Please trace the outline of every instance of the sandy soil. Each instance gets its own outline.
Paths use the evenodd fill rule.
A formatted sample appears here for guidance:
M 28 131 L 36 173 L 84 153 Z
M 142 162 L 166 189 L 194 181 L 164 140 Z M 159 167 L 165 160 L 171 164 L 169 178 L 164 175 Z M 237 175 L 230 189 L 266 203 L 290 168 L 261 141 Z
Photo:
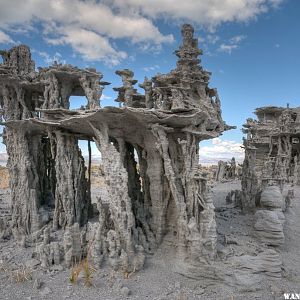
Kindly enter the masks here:
M 285 214 L 287 220 L 285 226 L 286 244 L 278 251 L 282 252 L 284 266 L 282 280 L 266 279 L 255 287 L 231 286 L 220 281 L 196 280 L 187 278 L 178 274 L 173 271 L 172 257 L 167 257 L 164 245 L 153 255 L 148 257 L 144 270 L 132 275 L 126 280 L 122 274 L 113 273 L 107 265 L 93 274 L 93 287 L 85 287 L 82 277 L 76 285 L 71 285 L 70 280 L 70 270 L 66 270 L 59 266 L 55 266 L 49 270 L 44 270 L 39 266 L 33 266 L 36 262 L 31 258 L 32 248 L 21 249 L 12 241 L 0 241 L 0 264 L 2 258 L 2 270 L 0 265 L 0 299 L 53 299 L 57 300 L 64 299 L 84 299 L 88 300 L 95 299 L 108 300 L 127 299 L 154 299 L 159 300 L 168 299 L 176 300 L 199 299 L 284 299 L 283 292 L 300 292 L 300 190 L 299 186 L 296 190 L 296 196 L 292 205 Z M 232 253 L 237 256 L 246 253 L 254 253 L 259 245 L 253 236 L 252 215 L 242 215 L 240 210 L 232 205 L 226 205 L 225 197 L 230 190 L 240 188 L 240 181 L 219 183 L 214 186 L 212 191 L 216 208 L 216 216 L 218 236 L 218 245 L 220 253 Z M 23 263 L 32 267 L 32 279 L 21 283 L 15 283 L 8 269 Z M 0 203 L 0 208 L 6 205 L 9 198 L 3 190 L 0 194 Z M 9 267 L 6 270 L 4 263 Z M 99 190 L 94 190 L 95 195 Z M 37 287 L 39 281 L 41 286 Z

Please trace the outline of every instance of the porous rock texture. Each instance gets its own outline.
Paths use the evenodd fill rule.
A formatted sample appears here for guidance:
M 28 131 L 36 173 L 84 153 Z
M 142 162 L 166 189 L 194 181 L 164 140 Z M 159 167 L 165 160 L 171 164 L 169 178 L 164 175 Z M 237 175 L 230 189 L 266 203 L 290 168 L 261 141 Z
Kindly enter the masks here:
M 233 157 L 230 162 L 220 161 L 218 163 L 218 167 L 216 171 L 215 178 L 216 181 L 230 180 L 234 180 L 237 176 L 237 167 L 236 162 L 234 157 Z
M 260 199 L 260 205 L 265 208 L 272 209 L 281 209 L 281 211 L 284 207 L 284 202 L 282 194 L 278 186 L 275 185 L 274 187 L 273 185 L 265 188 L 262 192 Z
M 132 71 L 126 69 L 115 71 L 122 78 L 123 86 L 115 89 L 119 94 L 117 100 L 120 107 L 100 107 L 100 99 L 105 82 L 101 82 L 102 74 L 93 69 L 81 69 L 68 65 L 56 64 L 35 70 L 29 48 L 23 45 L 1 52 L 3 63 L 0 67 L 0 103 L 3 113 L 2 117 L 5 130 L 3 137 L 7 147 L 12 203 L 11 230 L 24 247 L 38 242 L 38 256 L 44 266 L 60 263 L 63 258 L 66 267 L 88 254 L 98 266 L 105 260 L 116 270 L 121 269 L 127 272 L 135 272 L 143 267 L 146 253 L 152 253 L 164 242 L 175 250 L 177 270 L 187 275 L 198 277 L 206 270 L 213 277 L 212 263 L 215 259 L 217 238 L 214 205 L 205 179 L 199 172 L 199 141 L 219 136 L 222 132 L 231 128 L 222 121 L 220 100 L 216 89 L 208 88 L 210 74 L 201 67 L 198 56 L 203 53 L 198 47 L 197 39 L 193 38 L 194 28 L 186 23 L 182 28 L 183 43 L 175 53 L 178 59 L 176 68 L 167 74 L 158 74 L 151 79 L 146 78 L 140 86 L 145 90 L 145 95 L 140 95 L 134 87 L 137 82 Z M 95 142 L 102 155 L 102 165 L 109 198 L 109 202 L 104 204 L 99 197 L 97 215 L 93 218 L 90 184 L 91 162 L 86 170 L 84 159 L 78 145 L 79 139 Z M 87 105 L 79 110 L 70 110 L 70 96 L 87 96 Z M 64 231 L 63 238 L 57 238 L 57 231 Z
M 260 238 L 260 240 L 268 245 L 274 246 L 278 246 L 283 245 L 284 241 L 284 234 L 283 229 L 285 218 L 283 211 L 285 207 L 282 194 L 278 186 L 267 186 L 263 191 L 260 198 L 260 205 L 262 209 L 256 211 L 254 218 L 254 227 L 256 231 L 256 235 Z
M 0 166 L 0 189 L 5 189 L 9 188 L 9 174 L 7 168 Z
M 261 192 L 269 185 L 277 185 L 282 192 L 285 183 L 289 183 L 293 185 L 299 185 L 299 180 L 300 176 L 299 169 L 300 145 L 300 108 L 280 107 L 268 106 L 255 109 L 255 113 L 259 119 L 257 121 L 249 117 L 244 125 L 243 132 L 247 135 L 244 139 L 245 159 L 243 164 L 242 187 L 243 193 L 242 202 L 245 211 L 253 211 L 259 202 Z

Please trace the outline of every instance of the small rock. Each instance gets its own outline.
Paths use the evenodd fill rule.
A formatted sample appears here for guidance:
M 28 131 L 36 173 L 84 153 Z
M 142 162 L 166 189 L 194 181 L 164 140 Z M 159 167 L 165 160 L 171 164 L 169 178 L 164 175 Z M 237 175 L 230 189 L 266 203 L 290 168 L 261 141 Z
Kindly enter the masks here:
M 197 295 L 200 295 L 204 293 L 205 291 L 205 290 L 201 288 L 197 288 L 199 289 L 196 289 L 194 293 Z
M 114 283 L 113 284 L 113 289 L 116 290 L 121 290 L 123 286 L 122 284 L 122 280 L 118 278 L 116 278 Z
M 37 277 L 34 281 L 33 286 L 35 289 L 40 289 L 42 285 L 42 283 Z
M 31 259 L 25 262 L 25 266 L 28 268 L 33 268 L 40 264 L 40 261 L 36 259 Z
M 23 235 L 19 241 L 19 246 L 23 248 L 26 248 L 27 244 L 26 246 L 26 237 L 24 236 Z
M 131 292 L 129 288 L 127 287 L 122 287 L 120 291 L 122 295 L 126 297 L 130 295 Z
M 271 294 L 280 294 L 281 292 L 281 291 L 277 286 L 273 285 L 271 285 L 270 288 Z
M 45 287 L 44 289 L 40 291 L 40 295 L 43 296 L 43 297 L 48 295 L 52 293 L 51 289 L 49 287 Z
M 51 267 L 51 271 L 55 271 L 59 272 L 64 270 L 64 269 L 62 265 L 55 265 Z
M 228 245 L 232 244 L 237 245 L 238 245 L 238 243 L 236 239 L 231 237 L 229 237 L 225 235 L 225 243 Z
M 181 289 L 181 283 L 179 282 L 175 282 L 175 289 L 179 289 L 177 290 Z

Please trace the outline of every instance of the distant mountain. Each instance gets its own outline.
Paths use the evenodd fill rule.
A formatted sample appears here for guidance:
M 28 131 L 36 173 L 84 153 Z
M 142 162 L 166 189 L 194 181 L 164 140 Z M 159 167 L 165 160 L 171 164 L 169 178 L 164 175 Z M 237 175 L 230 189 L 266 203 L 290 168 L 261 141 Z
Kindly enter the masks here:
M 92 164 L 96 163 L 98 163 L 96 164 L 101 163 L 101 156 L 99 155 L 92 155 Z M 88 155 L 83 154 L 84 159 L 85 161 L 86 166 L 87 164 L 89 159 Z

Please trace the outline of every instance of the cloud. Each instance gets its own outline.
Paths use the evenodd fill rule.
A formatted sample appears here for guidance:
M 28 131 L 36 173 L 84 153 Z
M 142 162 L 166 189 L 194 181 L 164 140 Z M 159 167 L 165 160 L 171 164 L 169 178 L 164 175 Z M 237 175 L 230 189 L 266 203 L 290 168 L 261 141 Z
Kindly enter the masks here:
M 38 55 L 43 58 L 45 63 L 49 65 L 51 65 L 56 61 L 57 63 L 66 64 L 66 60 L 62 59 L 62 55 L 58 52 L 55 53 L 52 57 L 46 52 L 42 51 L 38 51 L 32 50 L 32 52 L 37 52 Z
M 238 49 L 240 45 L 240 43 L 247 37 L 244 35 L 238 35 L 229 39 L 228 43 L 223 43 L 219 46 L 218 51 L 220 52 L 224 52 L 230 54 L 231 54 L 234 49 Z
M 120 63 L 121 60 L 126 58 L 127 54 L 124 52 L 115 50 L 110 44 L 107 38 L 99 35 L 94 32 L 79 28 L 66 27 L 66 28 L 60 30 L 60 36 L 56 38 L 46 38 L 47 42 L 53 45 L 62 45 L 67 44 L 71 45 L 74 51 L 82 56 L 84 60 L 89 61 L 104 61 L 106 64 L 114 66 Z
M 13 44 L 15 43 L 7 34 L 0 30 L 0 44 L 11 44 L 9 43 Z
M 158 65 L 153 65 L 155 66 L 145 67 L 142 69 L 146 72 L 154 71 L 160 68 L 159 67 Z
M 217 35 L 208 34 L 206 39 L 208 43 L 212 44 L 216 44 L 220 39 L 221 38 Z
M 217 164 L 219 160 L 227 161 L 231 159 L 233 157 L 235 157 L 236 161 L 241 163 L 243 161 L 244 157 L 244 149 L 240 147 L 243 145 L 234 141 L 227 140 L 223 140 L 219 138 L 216 138 L 212 140 L 212 144 L 211 146 L 207 146 L 201 147 L 201 143 L 200 146 L 200 163 L 203 164 Z
M 246 22 L 257 17 L 259 15 L 267 12 L 272 8 L 276 7 L 284 1 L 282 0 L 212 0 L 203 0 L 199 1 L 191 0 L 187 0 L 183 1 L 179 0 L 164 0 L 166 1 L 156 0 L 147 1 L 141 0 L 116 0 L 112 1 L 106 1 L 106 3 L 113 3 L 115 8 L 122 9 L 123 12 L 139 14 L 155 19 L 159 19 L 159 18 L 188 21 L 205 26 L 212 29 L 225 22 L 239 21 Z
M 102 94 L 100 99 L 103 100 L 109 100 L 113 98 L 110 96 L 108 96 L 104 94 Z
M 230 54 L 231 54 L 231 53 L 233 50 L 238 48 L 238 45 L 223 44 L 222 43 L 218 49 L 219 52 L 224 52 Z
M 142 0 L 55 0 L 51 1 L 47 0 L 9 0 L 0 2 L 0 28 L 6 32 L 41 32 L 45 41 L 55 45 L 69 45 L 75 53 L 82 56 L 85 61 L 103 61 L 108 64 L 115 65 L 127 58 L 127 54 L 115 46 L 114 40 L 127 39 L 134 44 L 138 44 L 137 50 L 160 52 L 162 43 L 172 43 L 174 39 L 172 34 L 162 33 L 156 24 L 157 20 L 163 20 L 177 23 L 187 21 L 206 28 L 212 30 L 224 22 L 247 22 L 279 5 L 284 0 L 197 0 L 167 0 L 163 1 L 159 0 L 146 1 Z M 0 30 L 0 41 L 11 42 L 9 36 Z M 235 44 L 225 45 L 220 48 L 227 52 L 231 52 Z M 212 35 L 208 37 L 211 44 L 218 42 L 218 36 Z
M 244 35 L 238 35 L 233 37 L 232 37 L 229 42 L 232 44 L 237 44 L 239 43 L 247 37 Z
M 91 0 L 84 1 L 76 0 L 56 0 L 52 1 L 44 0 L 24 0 L 22 1 L 14 0 L 0 2 L 0 28 L 13 31 L 19 30 L 19 29 L 31 31 L 35 27 L 40 27 L 35 25 L 41 25 L 43 38 L 47 42 L 54 45 L 67 45 L 71 46 L 74 52 L 82 56 L 85 61 L 103 61 L 108 64 L 115 65 L 128 56 L 124 51 L 120 51 L 113 46 L 113 39 L 128 39 L 133 43 L 144 44 L 153 44 L 158 46 L 162 43 L 171 43 L 174 39 L 172 35 L 163 35 L 151 20 L 137 14 L 124 15 L 121 11 L 112 10 L 109 5 Z

